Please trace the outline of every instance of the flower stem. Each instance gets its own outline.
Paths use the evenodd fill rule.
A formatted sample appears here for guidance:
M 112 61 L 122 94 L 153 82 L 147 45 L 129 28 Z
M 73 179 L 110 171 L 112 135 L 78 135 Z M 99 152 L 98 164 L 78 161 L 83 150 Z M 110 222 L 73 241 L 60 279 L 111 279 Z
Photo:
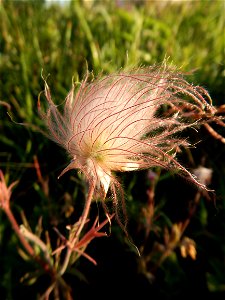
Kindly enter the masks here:
M 61 275 L 63 275 L 65 272 L 68 266 L 71 255 L 73 251 L 73 247 L 74 247 L 84 226 L 88 216 L 92 200 L 95 188 L 95 181 L 90 185 L 88 194 L 86 200 L 84 209 L 81 217 L 81 221 L 77 231 L 76 232 L 70 244 L 71 245 L 68 245 L 67 251 L 63 264 L 59 273 Z

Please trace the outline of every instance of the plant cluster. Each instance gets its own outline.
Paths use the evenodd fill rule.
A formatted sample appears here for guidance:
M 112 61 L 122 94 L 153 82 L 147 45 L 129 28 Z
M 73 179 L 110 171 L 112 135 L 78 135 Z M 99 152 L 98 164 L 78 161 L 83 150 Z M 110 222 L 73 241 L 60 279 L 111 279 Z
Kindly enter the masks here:
M 224 182 L 224 94 L 223 31 L 224 27 L 223 6 L 220 1 L 205 1 L 176 3 L 155 1 L 71 1 L 63 5 L 39 1 L 2 1 L 0 11 L 0 70 L 1 74 L 0 93 L 0 292 L 2 299 L 85 299 L 90 296 L 114 298 L 120 290 L 128 298 L 137 293 L 141 300 L 146 294 L 166 299 L 188 297 L 196 289 L 204 295 L 224 296 L 225 195 Z

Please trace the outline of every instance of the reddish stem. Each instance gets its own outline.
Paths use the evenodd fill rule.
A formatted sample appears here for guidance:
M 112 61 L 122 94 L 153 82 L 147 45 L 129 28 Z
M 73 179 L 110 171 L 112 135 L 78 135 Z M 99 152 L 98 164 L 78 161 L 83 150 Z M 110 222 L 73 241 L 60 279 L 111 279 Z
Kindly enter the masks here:
M 10 209 L 11 208 L 5 208 L 4 210 L 11 224 L 13 229 L 15 232 L 21 243 L 24 247 L 29 255 L 32 257 L 34 257 L 35 253 L 33 249 L 21 233 L 19 225 L 18 225 L 16 220 Z
M 55 277 L 55 273 L 51 266 L 44 261 L 38 256 L 37 257 L 34 250 L 31 246 L 27 241 L 23 235 L 20 230 L 20 228 L 16 220 L 9 207 L 5 207 L 4 211 L 6 214 L 11 224 L 13 229 L 21 243 L 29 255 L 41 266 L 44 270 L 45 271 L 50 273 L 52 278 Z

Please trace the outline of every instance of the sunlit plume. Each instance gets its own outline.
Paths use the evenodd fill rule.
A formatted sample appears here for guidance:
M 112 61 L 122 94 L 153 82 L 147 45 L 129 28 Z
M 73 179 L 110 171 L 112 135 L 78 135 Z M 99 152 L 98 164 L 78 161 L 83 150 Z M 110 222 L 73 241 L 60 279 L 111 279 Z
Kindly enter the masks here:
M 200 87 L 196 87 L 188 83 L 181 74 L 164 66 L 159 67 L 152 67 L 140 68 L 130 71 L 123 71 L 91 80 L 88 73 L 79 86 L 74 84 L 63 105 L 63 110 L 61 105 L 57 106 L 52 100 L 49 87 L 45 80 L 45 94 L 48 104 L 47 112 L 42 111 L 39 98 L 39 111 L 48 129 L 48 134 L 51 139 L 66 149 L 72 160 L 59 176 L 72 169 L 79 169 L 84 175 L 89 184 L 95 184 L 95 189 L 104 200 L 109 188 L 116 204 L 118 191 L 123 192 L 114 172 L 135 171 L 158 166 L 170 170 L 175 170 L 179 174 L 200 187 L 203 187 L 187 169 L 177 161 L 176 154 L 179 149 L 190 146 L 187 140 L 179 137 L 180 133 L 188 127 L 196 127 L 200 124 L 205 122 L 203 116 L 214 114 L 214 108 L 211 104 L 211 100 L 206 90 Z

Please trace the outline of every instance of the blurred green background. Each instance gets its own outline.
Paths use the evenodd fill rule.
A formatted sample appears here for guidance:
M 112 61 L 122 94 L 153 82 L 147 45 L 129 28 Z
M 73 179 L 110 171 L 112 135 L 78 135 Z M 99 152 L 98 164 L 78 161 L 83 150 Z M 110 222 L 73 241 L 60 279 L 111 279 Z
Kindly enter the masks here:
M 87 68 L 96 75 L 100 73 L 106 74 L 124 68 L 161 63 L 165 59 L 188 74 L 188 81 L 207 88 L 216 106 L 225 105 L 225 1 L 119 1 L 108 0 L 70 1 L 0 1 L 0 104 L 8 103 L 0 106 L 0 166 L 10 183 L 19 179 L 19 183 L 14 190 L 12 200 L 12 209 L 19 222 L 22 223 L 21 212 L 25 215 L 32 229 L 37 225 L 40 216 L 42 216 L 44 230 L 48 230 L 53 242 L 56 237 L 52 229 L 54 225 L 65 233 L 65 226 L 78 219 L 83 207 L 85 186 L 81 177 L 76 171 L 65 174 L 59 181 L 57 177 L 69 161 L 66 152 L 40 134 L 36 127 L 43 127 L 37 111 L 38 94 L 45 88 L 41 73 L 46 77 L 49 73 L 48 82 L 54 99 L 58 104 L 63 101 L 71 87 L 73 77 L 78 81 L 82 80 Z M 193 149 L 179 154 L 179 159 L 189 170 L 203 164 L 214 171 L 210 188 L 215 189 L 215 197 L 211 199 L 203 195 L 184 234 L 196 242 L 197 259 L 185 258 L 180 254 L 179 247 L 175 248 L 157 268 L 155 272 L 151 271 L 157 256 L 156 246 L 165 243 L 166 229 L 170 232 L 174 229 L 174 225 L 187 219 L 190 205 L 195 197 L 196 190 L 181 179 L 162 170 L 156 170 L 151 174 L 147 171 L 119 175 L 125 190 L 129 223 L 128 230 L 135 245 L 139 248 L 143 247 L 144 234 L 146 227 L 143 211 L 147 206 L 147 192 L 151 183 L 150 175 L 158 177 L 155 186 L 155 212 L 151 229 L 148 236 L 144 257 L 140 259 L 120 227 L 113 221 L 111 237 L 93 240 L 87 251 L 98 263 L 97 267 L 82 258 L 66 276 L 67 282 L 72 286 L 74 299 L 86 299 L 92 297 L 99 299 L 123 297 L 130 298 L 137 294 L 136 299 L 189 299 L 200 293 L 213 299 L 225 299 L 225 145 L 211 136 L 203 129 L 199 129 L 198 133 L 191 133 L 190 140 L 202 140 Z M 0 213 L 0 300 L 37 299 L 45 284 L 45 277 L 41 277 L 34 284 L 21 278 L 33 268 L 32 263 L 24 261 L 18 253 L 19 244 L 3 212 Z M 47 189 L 44 193 L 43 185 L 38 181 L 34 163 L 35 159 L 39 163 Z M 93 205 L 91 213 L 93 218 L 99 213 L 97 205 Z M 147 263 L 148 251 L 153 254 Z M 221 135 L 225 131 L 215 127 Z M 24 126 L 19 123 L 32 125 Z

